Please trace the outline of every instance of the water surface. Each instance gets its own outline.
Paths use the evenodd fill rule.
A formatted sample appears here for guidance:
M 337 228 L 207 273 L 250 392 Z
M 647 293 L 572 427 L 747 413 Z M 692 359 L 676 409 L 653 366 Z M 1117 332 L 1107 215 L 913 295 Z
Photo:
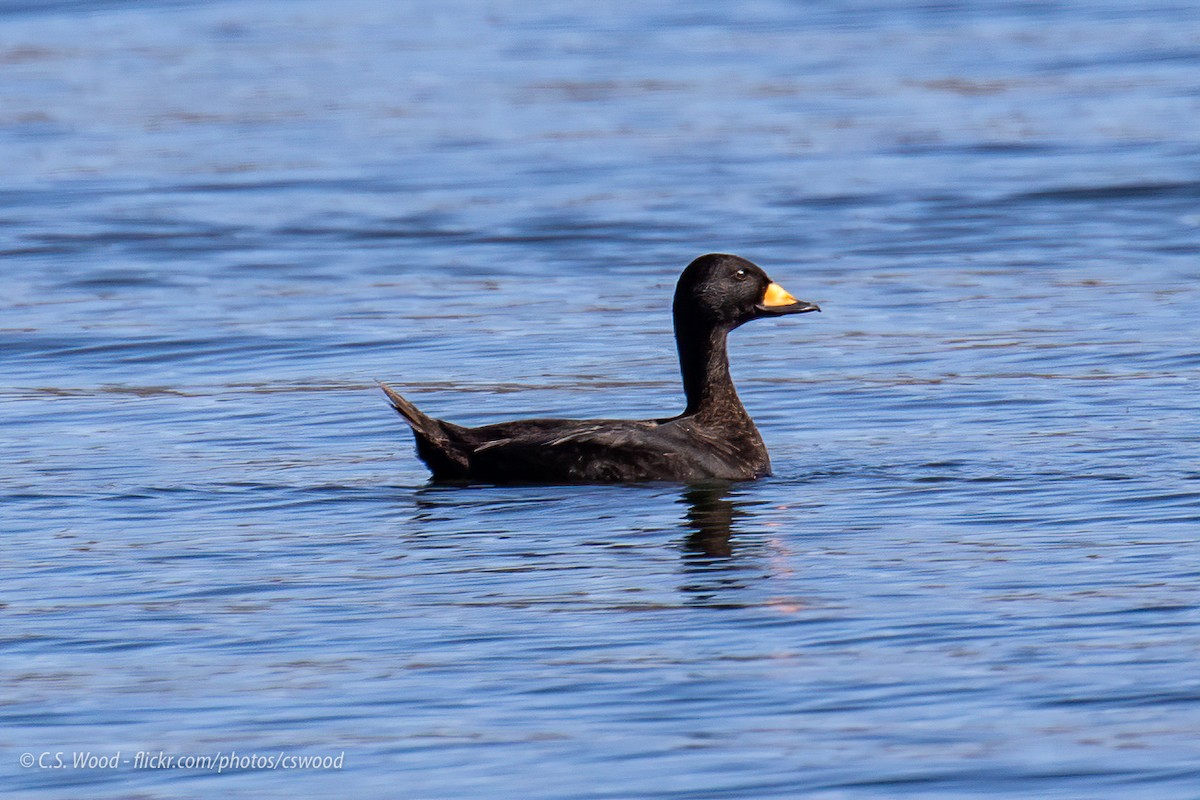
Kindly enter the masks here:
M 344 796 L 581 798 L 1195 797 L 1200 778 L 1200 458 L 1197 322 L 1200 287 L 1200 20 L 1188 3 L 703 3 L 672 9 L 643 5 L 242 2 L 0 2 L 0 365 L 0 530 L 4 532 L 0 734 L 4 786 L 32 798 Z M 373 381 L 387 379 L 432 413 L 467 424 L 527 415 L 660 417 L 681 407 L 668 304 L 680 268 L 708 250 L 742 253 L 825 314 L 754 323 L 733 336 L 734 377 L 773 454 L 775 477 L 730 487 L 433 487 Z M 23 769 L 21 753 L 345 753 L 340 771 Z

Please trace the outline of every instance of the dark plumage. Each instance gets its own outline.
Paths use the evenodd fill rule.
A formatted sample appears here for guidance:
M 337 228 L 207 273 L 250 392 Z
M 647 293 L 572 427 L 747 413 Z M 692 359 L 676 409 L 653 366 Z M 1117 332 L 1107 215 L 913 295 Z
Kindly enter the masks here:
M 677 284 L 673 307 L 675 332 L 688 407 L 679 416 L 651 421 L 532 419 L 468 428 L 427 416 L 394 390 L 381 384 L 393 406 L 413 430 L 418 454 L 431 470 L 435 481 L 475 481 L 493 483 L 599 483 L 656 481 L 745 480 L 771 474 L 768 453 L 753 422 L 739 400 L 729 370 L 726 340 L 730 330 L 759 317 L 819 311 L 817 304 L 797 300 L 769 279 L 764 270 L 737 255 L 711 254 L 696 259 L 684 271 Z

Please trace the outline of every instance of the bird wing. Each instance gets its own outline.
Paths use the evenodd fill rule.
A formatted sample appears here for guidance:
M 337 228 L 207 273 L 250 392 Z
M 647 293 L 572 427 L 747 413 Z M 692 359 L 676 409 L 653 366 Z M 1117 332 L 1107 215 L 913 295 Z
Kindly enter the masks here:
M 689 478 L 689 458 L 669 431 L 662 431 L 653 423 L 625 423 L 603 422 L 561 430 L 543 430 L 531 435 L 515 435 L 484 442 L 476 446 L 470 457 L 472 474 L 489 480 L 512 481 L 611 482 Z

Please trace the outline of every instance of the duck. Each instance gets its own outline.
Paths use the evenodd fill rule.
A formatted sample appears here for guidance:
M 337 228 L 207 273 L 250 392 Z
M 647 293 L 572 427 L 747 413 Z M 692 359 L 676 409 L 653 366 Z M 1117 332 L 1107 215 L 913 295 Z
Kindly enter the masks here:
M 772 280 L 762 268 L 743 257 L 714 252 L 694 259 L 681 273 L 673 298 L 673 322 L 686 406 L 680 415 L 650 420 L 593 419 L 524 419 L 471 428 L 431 417 L 384 382 L 379 384 L 391 405 L 412 430 L 418 456 L 431 471 L 433 483 L 536 484 L 574 484 L 668 482 L 691 484 L 702 482 L 754 480 L 771 474 L 771 460 L 759 431 L 740 400 L 730 374 L 727 339 L 730 332 L 751 320 L 821 311 L 816 303 L 797 299 Z

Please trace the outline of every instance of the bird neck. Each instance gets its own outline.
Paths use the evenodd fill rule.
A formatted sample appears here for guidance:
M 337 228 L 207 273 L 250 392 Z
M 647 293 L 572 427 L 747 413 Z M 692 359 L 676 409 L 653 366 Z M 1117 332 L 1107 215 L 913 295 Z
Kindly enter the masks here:
M 675 322 L 677 345 L 687 405 L 684 415 L 694 415 L 716 421 L 722 420 L 739 421 L 747 416 L 738 396 L 730 374 L 727 346 L 728 329 L 723 326 L 698 325 L 677 317 Z

